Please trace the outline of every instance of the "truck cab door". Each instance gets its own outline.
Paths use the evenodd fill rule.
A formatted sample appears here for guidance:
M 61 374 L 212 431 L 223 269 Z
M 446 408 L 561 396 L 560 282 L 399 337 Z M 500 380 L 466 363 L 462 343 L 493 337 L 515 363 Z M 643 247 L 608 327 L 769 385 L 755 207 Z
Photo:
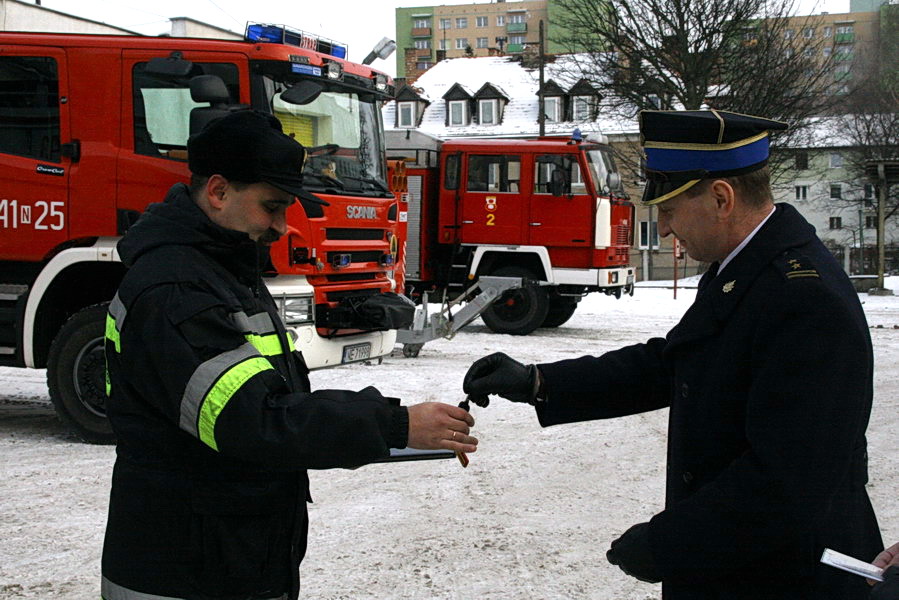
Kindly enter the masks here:
M 463 165 L 463 175 L 460 185 L 460 227 L 462 244 L 512 244 L 519 245 L 525 243 L 522 224 L 525 214 L 520 195 L 521 177 L 521 156 L 501 154 L 468 154 Z
M 69 155 L 72 149 L 69 124 L 66 55 L 62 48 L 5 45 L 0 60 L 0 177 L 0 259 L 30 262 L 39 261 L 68 238 L 68 187 L 70 171 L 75 163 Z
M 544 154 L 535 156 L 533 185 L 531 190 L 528 217 L 528 244 L 553 247 L 589 246 L 593 241 L 594 203 L 588 192 L 576 154 Z
M 161 201 L 173 183 L 188 181 L 187 150 L 191 111 L 208 107 L 209 103 L 193 102 L 188 81 L 198 75 L 216 75 L 223 80 L 230 94 L 229 103 L 249 103 L 249 79 L 247 58 L 239 53 L 207 51 L 182 51 L 182 59 L 194 63 L 189 74 L 159 74 L 146 67 L 153 58 L 167 58 L 171 52 L 146 49 L 124 50 L 122 64 L 123 97 L 122 140 L 118 161 L 117 194 L 118 210 L 134 216 L 145 209 L 149 203 Z

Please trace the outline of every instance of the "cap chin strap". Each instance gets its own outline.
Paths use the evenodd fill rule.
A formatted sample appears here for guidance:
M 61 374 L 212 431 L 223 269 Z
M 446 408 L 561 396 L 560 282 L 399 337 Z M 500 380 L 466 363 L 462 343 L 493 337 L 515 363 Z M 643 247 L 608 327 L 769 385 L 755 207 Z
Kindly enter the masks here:
M 642 201 L 643 206 L 655 205 L 670 199 L 684 192 L 702 180 L 700 179 L 695 179 L 687 182 L 681 186 L 661 196 L 652 199 L 648 201 Z

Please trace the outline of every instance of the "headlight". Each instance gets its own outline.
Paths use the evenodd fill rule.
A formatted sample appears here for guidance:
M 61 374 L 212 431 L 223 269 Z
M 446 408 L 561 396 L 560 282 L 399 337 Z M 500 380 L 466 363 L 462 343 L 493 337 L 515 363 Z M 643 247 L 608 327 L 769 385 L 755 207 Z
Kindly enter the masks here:
M 308 295 L 302 296 L 282 296 L 276 299 L 282 319 L 286 325 L 290 326 L 314 322 L 314 303 L 313 296 Z

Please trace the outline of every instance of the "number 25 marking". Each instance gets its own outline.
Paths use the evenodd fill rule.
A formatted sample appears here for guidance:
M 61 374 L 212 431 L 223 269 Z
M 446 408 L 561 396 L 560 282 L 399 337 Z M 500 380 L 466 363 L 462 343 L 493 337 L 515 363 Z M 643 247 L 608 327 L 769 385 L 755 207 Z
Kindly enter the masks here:
M 489 212 L 486 216 L 486 225 L 489 226 L 494 226 L 495 224 L 495 214 Z

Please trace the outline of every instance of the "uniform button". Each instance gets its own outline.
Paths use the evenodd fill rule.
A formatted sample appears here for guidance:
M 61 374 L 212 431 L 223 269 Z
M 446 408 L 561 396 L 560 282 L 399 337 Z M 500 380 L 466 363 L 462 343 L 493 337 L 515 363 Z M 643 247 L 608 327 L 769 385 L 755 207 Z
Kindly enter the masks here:
M 691 472 L 687 471 L 688 472 L 684 472 L 682 477 L 683 477 L 684 482 L 689 484 L 693 480 L 693 476 Z
M 683 383 L 681 387 L 681 391 L 682 397 L 687 398 L 688 396 L 689 388 L 687 383 Z

